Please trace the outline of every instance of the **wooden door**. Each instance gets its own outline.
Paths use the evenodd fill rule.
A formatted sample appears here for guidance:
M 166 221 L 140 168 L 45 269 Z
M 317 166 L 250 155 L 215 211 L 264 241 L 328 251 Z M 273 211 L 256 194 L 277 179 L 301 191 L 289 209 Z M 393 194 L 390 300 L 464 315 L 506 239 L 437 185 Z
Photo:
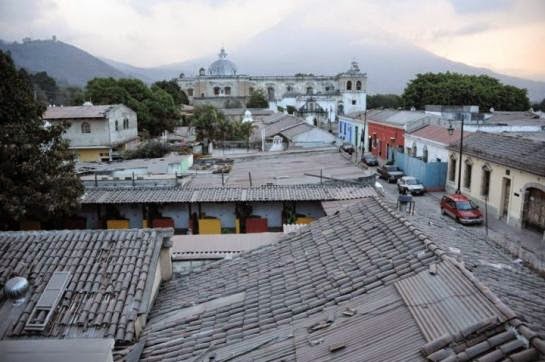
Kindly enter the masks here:
M 545 231 L 545 192 L 541 190 L 534 188 L 530 188 L 527 192 L 527 196 L 525 199 L 525 215 L 523 223 L 526 227 L 532 229 L 536 229 L 541 232 Z
M 511 180 L 507 178 L 504 178 L 503 181 L 503 197 L 502 204 L 503 204 L 501 217 L 507 217 L 509 212 L 509 202 L 510 196 Z

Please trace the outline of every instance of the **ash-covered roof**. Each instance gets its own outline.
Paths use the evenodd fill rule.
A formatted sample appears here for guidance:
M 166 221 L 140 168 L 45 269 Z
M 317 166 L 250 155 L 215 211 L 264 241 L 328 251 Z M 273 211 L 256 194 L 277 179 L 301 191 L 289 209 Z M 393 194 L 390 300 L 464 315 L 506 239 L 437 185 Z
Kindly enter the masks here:
M 377 195 L 372 187 L 353 184 L 306 184 L 302 185 L 267 185 L 251 187 L 233 186 L 198 188 L 188 187 L 166 187 L 102 188 L 87 188 L 80 203 L 84 204 L 158 203 L 186 203 L 209 202 L 217 202 L 300 201 L 339 200 L 367 197 Z
M 531 138 L 526 138 L 520 135 L 514 136 L 507 134 L 499 134 L 484 132 L 476 132 L 464 138 L 463 149 L 464 154 L 483 159 L 495 163 L 541 176 L 545 176 L 545 141 Z M 450 150 L 457 151 L 460 145 L 456 144 L 449 147 Z
M 163 284 L 141 339 L 144 346 L 140 359 L 144 361 L 169 360 L 383 360 L 424 361 L 432 352 L 429 343 L 448 333 L 463 336 L 463 348 L 468 349 L 488 338 L 495 341 L 504 359 L 526 350 L 537 354 L 523 361 L 536 361 L 544 357 L 543 340 L 531 334 L 505 305 L 483 286 L 460 264 L 449 257 L 424 235 L 377 199 L 371 198 L 317 221 L 280 241 L 242 254 L 238 257 L 211 264 L 198 271 Z M 517 330 L 517 345 L 504 346 L 501 338 L 493 338 L 509 330 Z M 459 339 L 452 339 L 453 344 L 440 344 L 439 348 L 459 351 Z M 486 354 L 489 350 L 483 349 L 476 357 Z M 493 323 L 493 331 L 483 327 Z
M 449 135 L 447 128 L 436 125 L 427 125 L 410 133 L 409 135 L 436 142 L 444 145 L 448 145 L 460 141 L 460 132 L 458 129 L 454 131 L 452 135 Z M 464 132 L 464 138 L 468 136 L 472 132 Z
M 43 116 L 43 120 L 71 119 L 75 119 L 82 118 L 86 119 L 99 118 L 106 118 L 108 113 L 113 109 L 119 107 L 123 107 L 131 110 L 123 105 L 84 105 L 82 106 L 48 107 Z
M 1 317 L 3 321 L 9 320 L 8 324 L 0 323 L 0 338 L 31 337 L 66 338 L 112 338 L 121 343 L 133 342 L 137 337 L 136 325 L 138 316 L 147 314 L 151 307 L 153 286 L 160 249 L 165 239 L 173 233 L 165 230 L 63 230 L 65 231 L 0 232 L 0 286 L 4 286 L 13 275 L 28 278 L 30 291 L 24 304 L 15 307 L 2 296 L 4 306 L 0 305 Z M 67 277 L 66 290 L 61 292 L 60 298 L 43 330 L 29 329 L 30 318 L 51 279 L 60 272 Z M 46 317 L 42 312 L 36 315 L 38 320 Z

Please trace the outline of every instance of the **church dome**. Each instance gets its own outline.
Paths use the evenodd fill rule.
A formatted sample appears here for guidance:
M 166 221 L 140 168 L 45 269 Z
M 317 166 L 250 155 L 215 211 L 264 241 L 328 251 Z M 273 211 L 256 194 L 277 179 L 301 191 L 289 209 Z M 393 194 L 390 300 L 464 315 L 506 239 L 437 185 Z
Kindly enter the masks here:
M 227 55 L 224 48 L 222 48 L 219 54 L 219 59 L 215 61 L 209 66 L 208 70 L 208 74 L 212 76 L 232 76 L 236 75 L 237 71 L 236 65 L 232 62 L 226 59 Z

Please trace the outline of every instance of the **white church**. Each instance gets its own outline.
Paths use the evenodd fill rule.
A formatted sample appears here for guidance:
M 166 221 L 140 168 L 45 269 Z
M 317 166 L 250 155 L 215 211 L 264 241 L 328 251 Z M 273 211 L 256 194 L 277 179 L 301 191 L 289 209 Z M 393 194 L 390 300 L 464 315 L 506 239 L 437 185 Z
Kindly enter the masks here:
M 361 72 L 357 63 L 353 61 L 349 69 L 336 75 L 327 76 L 299 74 L 295 75 L 265 76 L 254 76 L 239 74 L 236 65 L 231 61 L 227 59 L 227 54 L 223 48 L 218 55 L 218 59 L 211 63 L 208 69 L 200 68 L 197 76 L 185 77 L 182 73 L 178 79 L 178 83 L 181 88 L 188 96 L 191 104 L 200 104 L 205 103 L 212 104 L 219 108 L 224 108 L 228 102 L 238 101 L 243 106 L 251 93 L 256 90 L 261 90 L 268 100 L 270 109 L 274 111 L 295 107 L 295 115 L 306 119 L 308 123 L 333 129 L 338 116 L 366 110 L 366 98 L 367 74 Z

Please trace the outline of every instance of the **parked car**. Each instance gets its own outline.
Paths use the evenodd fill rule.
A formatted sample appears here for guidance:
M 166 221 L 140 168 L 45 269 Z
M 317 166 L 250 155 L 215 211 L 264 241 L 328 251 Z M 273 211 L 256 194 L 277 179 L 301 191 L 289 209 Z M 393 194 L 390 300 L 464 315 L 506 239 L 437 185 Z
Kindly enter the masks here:
M 396 180 L 400 178 L 404 175 L 402 171 L 396 166 L 390 165 L 384 165 L 381 167 L 376 169 L 380 177 L 386 180 L 390 183 L 396 182 Z
M 347 142 L 344 142 L 339 148 L 339 152 L 343 151 L 344 152 L 349 153 L 347 154 L 352 155 L 355 151 L 354 146 L 351 144 Z
M 481 224 L 483 221 L 483 217 L 477 205 L 475 205 L 472 201 L 462 194 L 444 195 L 440 202 L 441 213 L 444 215 L 448 215 L 454 218 L 458 222 L 462 224 Z
M 362 154 L 361 161 L 368 166 L 378 166 L 378 161 L 376 157 L 373 154 L 367 153 L 363 155 Z
M 403 176 L 397 180 L 398 189 L 400 193 L 405 193 L 407 192 L 413 195 L 422 195 L 424 192 L 424 187 L 419 180 L 414 177 L 410 176 Z

